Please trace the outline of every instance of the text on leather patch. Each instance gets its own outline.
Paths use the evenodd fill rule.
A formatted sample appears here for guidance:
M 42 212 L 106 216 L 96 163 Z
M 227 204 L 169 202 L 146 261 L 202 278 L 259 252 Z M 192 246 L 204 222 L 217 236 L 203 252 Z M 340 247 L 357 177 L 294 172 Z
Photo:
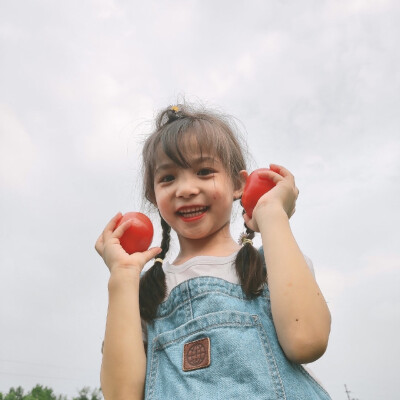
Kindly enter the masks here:
M 183 359 L 183 371 L 190 371 L 194 370 L 209 367 L 211 359 L 210 354 L 210 339 L 208 337 L 184 344 Z

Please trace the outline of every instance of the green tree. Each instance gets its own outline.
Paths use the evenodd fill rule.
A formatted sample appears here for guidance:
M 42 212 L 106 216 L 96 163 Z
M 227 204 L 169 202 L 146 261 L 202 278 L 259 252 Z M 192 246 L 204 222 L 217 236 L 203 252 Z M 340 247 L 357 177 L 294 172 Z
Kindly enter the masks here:
M 4 398 L 4 400 L 23 400 L 24 396 L 24 392 L 22 386 L 21 388 L 20 386 L 15 389 L 16 388 L 10 388 L 9 392 Z
M 66 396 L 60 395 L 56 396 L 52 389 L 38 384 L 31 391 L 24 395 L 24 391 L 22 387 L 10 388 L 9 392 L 5 394 L 0 392 L 0 400 L 68 400 Z M 100 389 L 95 389 L 91 390 L 89 387 L 85 387 L 78 392 L 78 397 L 75 397 L 71 400 L 104 400 Z
M 85 387 L 78 392 L 79 396 L 77 397 L 75 397 L 71 400 L 102 400 L 101 390 L 99 389 L 95 389 L 90 392 L 90 388 L 89 387 Z
M 53 389 L 46 387 L 42 387 L 44 386 L 37 384 L 31 391 L 27 396 L 25 396 L 23 400 L 58 400 L 56 395 L 53 393 Z

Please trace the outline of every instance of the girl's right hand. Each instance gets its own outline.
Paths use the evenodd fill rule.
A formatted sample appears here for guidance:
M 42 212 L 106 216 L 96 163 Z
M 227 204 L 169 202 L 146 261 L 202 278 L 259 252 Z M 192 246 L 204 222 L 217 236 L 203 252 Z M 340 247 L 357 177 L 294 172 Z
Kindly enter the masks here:
M 259 171 L 259 175 L 273 182 L 276 186 L 259 198 L 255 207 L 254 208 L 252 218 L 249 218 L 247 214 L 244 214 L 243 217 L 247 226 L 254 231 L 259 232 L 259 222 L 265 218 L 267 214 L 275 213 L 277 211 L 281 211 L 285 213 L 289 219 L 295 213 L 296 207 L 296 201 L 299 194 L 299 190 L 296 185 L 294 177 L 291 172 L 282 166 L 275 164 L 270 164 L 270 170 Z
M 117 227 L 118 223 L 122 217 L 121 213 L 116 214 L 106 226 L 104 230 L 97 240 L 95 245 L 95 249 L 102 258 L 111 272 L 116 269 L 120 268 L 125 269 L 131 269 L 135 270 L 140 274 L 146 263 L 149 261 L 161 252 L 161 248 L 157 247 L 151 248 L 146 251 L 134 253 L 130 255 L 124 250 L 120 244 L 120 239 L 126 230 L 131 226 L 132 222 L 129 220 Z

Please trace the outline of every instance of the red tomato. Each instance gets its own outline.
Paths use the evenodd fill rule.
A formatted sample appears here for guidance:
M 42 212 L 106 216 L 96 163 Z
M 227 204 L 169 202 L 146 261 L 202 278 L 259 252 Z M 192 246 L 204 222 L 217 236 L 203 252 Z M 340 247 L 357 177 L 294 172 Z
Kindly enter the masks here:
M 139 212 L 128 212 L 123 215 L 117 226 L 118 226 L 126 221 L 130 220 L 134 221 L 133 225 L 128 228 L 120 239 L 120 244 L 129 255 L 136 252 L 142 252 L 148 249 L 152 241 L 153 235 L 153 226 L 151 220 L 145 215 Z
M 263 171 L 269 171 L 269 168 L 262 168 L 254 171 L 249 175 L 246 181 L 241 201 L 242 205 L 245 210 L 247 215 L 251 218 L 252 216 L 253 210 L 261 196 L 273 188 L 275 185 L 270 179 L 263 177 L 259 176 L 258 172 Z

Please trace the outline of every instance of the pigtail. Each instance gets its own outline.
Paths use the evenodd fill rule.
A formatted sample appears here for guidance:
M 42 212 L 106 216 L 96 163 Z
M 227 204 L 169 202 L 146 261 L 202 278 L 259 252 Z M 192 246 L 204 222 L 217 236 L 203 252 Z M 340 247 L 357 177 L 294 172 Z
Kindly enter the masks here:
M 164 300 L 166 293 L 166 287 L 165 274 L 162 267 L 162 263 L 169 249 L 170 243 L 170 234 L 171 228 L 161 216 L 162 235 L 161 250 L 154 264 L 143 276 L 140 281 L 139 292 L 139 301 L 141 318 L 147 321 L 153 320 L 156 316 L 158 305 Z
M 236 272 L 239 278 L 244 293 L 249 297 L 254 297 L 259 296 L 262 292 L 263 287 L 266 282 L 266 270 L 263 265 L 263 261 L 261 255 L 253 245 L 252 240 L 256 234 L 252 230 L 245 225 L 246 233 L 242 235 L 241 239 L 242 247 L 236 256 L 235 263 Z

